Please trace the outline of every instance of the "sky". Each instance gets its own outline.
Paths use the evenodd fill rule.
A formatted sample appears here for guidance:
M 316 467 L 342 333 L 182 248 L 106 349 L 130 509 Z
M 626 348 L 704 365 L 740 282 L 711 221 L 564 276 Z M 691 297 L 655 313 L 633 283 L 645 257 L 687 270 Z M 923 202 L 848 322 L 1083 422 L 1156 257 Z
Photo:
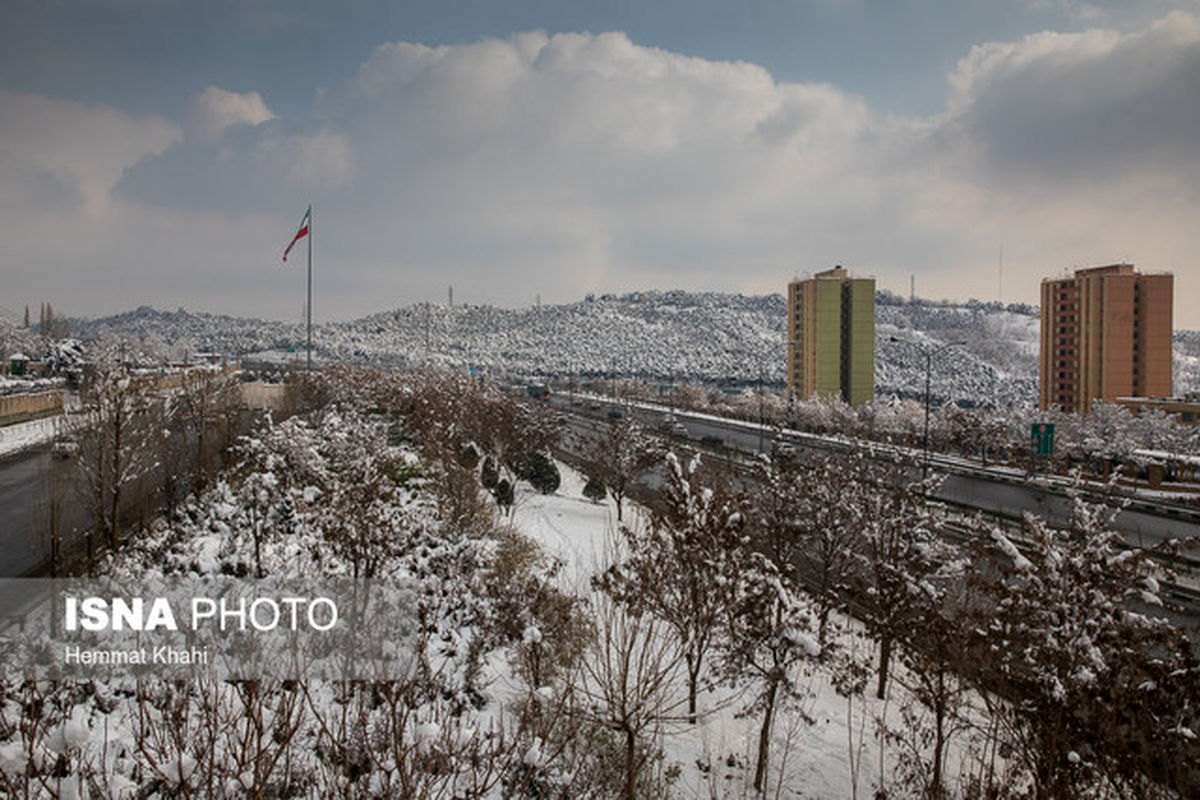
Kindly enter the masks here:
M 576 301 L 588 293 L 666 290 L 783 293 L 789 280 L 840 264 L 891 291 L 939 299 L 1037 303 L 1039 281 L 1076 268 L 1122 261 L 1175 275 L 1175 328 L 1200 329 L 1200 211 L 1200 0 L 611 0 L 434 0 L 414 2 L 266 0 L 4 0 L 0 15 L 0 313 L 14 318 L 49 301 L 58 315 L 100 316 L 145 306 L 298 321 L 305 304 L 304 247 L 284 265 L 280 254 L 313 204 L 313 319 L 344 320 L 423 301 L 471 303 L 513 306 Z

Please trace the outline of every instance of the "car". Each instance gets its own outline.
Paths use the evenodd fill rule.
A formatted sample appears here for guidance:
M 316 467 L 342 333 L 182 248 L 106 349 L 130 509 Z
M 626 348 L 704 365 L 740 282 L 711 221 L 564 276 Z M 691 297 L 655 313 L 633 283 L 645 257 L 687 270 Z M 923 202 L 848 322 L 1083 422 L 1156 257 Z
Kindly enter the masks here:
M 712 433 L 701 436 L 701 441 L 703 444 L 713 446 L 722 444 L 722 438 Z
M 52 446 L 51 452 L 53 457 L 59 459 L 67 459 L 73 457 L 78 451 L 79 446 L 73 437 L 63 436 L 55 440 Z
M 688 430 L 681 422 L 674 422 L 670 424 L 668 431 L 673 435 L 684 437 L 688 436 Z
M 620 420 L 624 418 L 624 413 L 621 409 L 617 408 L 610 408 L 607 412 L 607 417 L 612 420 Z

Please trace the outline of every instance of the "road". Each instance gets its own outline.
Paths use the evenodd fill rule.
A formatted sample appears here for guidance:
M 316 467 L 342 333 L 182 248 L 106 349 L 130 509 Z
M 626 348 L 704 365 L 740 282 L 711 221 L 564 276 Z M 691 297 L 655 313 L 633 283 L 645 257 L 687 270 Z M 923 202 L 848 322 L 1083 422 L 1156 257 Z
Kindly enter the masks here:
M 74 459 L 55 459 L 51 455 L 49 446 L 41 446 L 21 452 L 0 460 L 0 576 L 7 577 L 21 576 L 35 569 L 49 556 L 49 534 L 51 523 L 51 487 L 57 481 L 61 521 L 60 529 L 69 539 L 86 529 L 90 517 L 79 501 L 68 474 L 75 466 Z
M 1034 513 L 1055 527 L 1069 527 L 1073 504 L 1062 479 L 1039 476 L 1030 479 L 1006 469 L 981 467 L 961 460 L 938 457 L 930 460 L 934 473 L 945 476 L 935 498 L 959 506 L 1018 519 L 1025 512 Z M 1118 514 L 1113 523 L 1131 545 L 1145 547 L 1167 540 L 1188 537 L 1200 537 L 1200 514 L 1167 507 L 1157 508 L 1153 502 L 1143 499 L 1134 502 Z M 751 423 L 673 411 L 674 418 L 686 428 L 689 438 L 713 445 L 719 443 L 747 457 L 770 445 L 774 433 Z M 551 399 L 563 411 L 603 418 L 613 406 L 612 401 L 596 398 L 573 399 L 569 396 L 557 395 Z M 790 432 L 782 436 L 800 450 L 828 452 L 860 445 L 847 440 Z M 632 411 L 643 423 L 658 427 L 667 409 L 635 406 Z

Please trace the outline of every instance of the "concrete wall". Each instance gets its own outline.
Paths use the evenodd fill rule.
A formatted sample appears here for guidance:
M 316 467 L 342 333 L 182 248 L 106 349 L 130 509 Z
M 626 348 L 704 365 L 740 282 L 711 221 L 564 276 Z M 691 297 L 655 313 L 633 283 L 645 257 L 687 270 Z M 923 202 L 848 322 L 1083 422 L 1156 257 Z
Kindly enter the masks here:
M 6 425 L 38 418 L 63 413 L 63 394 L 60 390 L 33 394 L 23 394 L 4 396 L 0 396 L 0 425 Z
M 268 384 L 260 381 L 240 384 L 243 402 L 248 408 L 258 410 L 270 410 L 274 412 L 281 413 L 290 411 L 293 404 L 286 385 L 282 384 Z

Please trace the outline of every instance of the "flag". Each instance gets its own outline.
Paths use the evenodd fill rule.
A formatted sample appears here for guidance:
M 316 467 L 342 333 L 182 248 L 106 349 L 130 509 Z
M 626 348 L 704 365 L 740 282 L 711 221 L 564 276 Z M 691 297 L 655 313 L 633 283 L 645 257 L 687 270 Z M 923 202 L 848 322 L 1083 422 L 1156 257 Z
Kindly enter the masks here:
M 311 211 L 310 205 L 303 218 L 298 231 L 290 243 L 284 250 L 282 260 L 286 263 L 288 259 L 288 255 L 295 243 L 309 234 L 310 219 Z

